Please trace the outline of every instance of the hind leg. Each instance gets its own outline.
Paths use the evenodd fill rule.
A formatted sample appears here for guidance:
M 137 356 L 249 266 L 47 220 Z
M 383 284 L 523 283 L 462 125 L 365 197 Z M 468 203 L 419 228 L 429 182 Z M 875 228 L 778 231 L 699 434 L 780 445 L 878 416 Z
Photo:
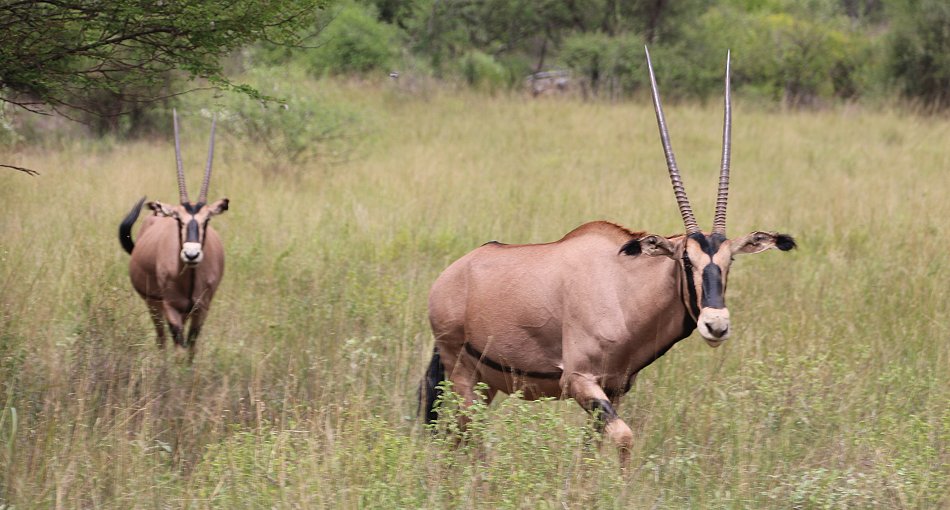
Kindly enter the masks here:
M 461 397 L 461 405 L 463 409 L 469 407 L 480 399 L 474 390 L 479 378 L 476 363 L 462 351 L 465 340 L 464 329 L 457 325 L 444 325 L 448 327 L 439 327 L 433 320 L 433 329 L 436 339 L 437 352 L 441 362 L 441 366 L 447 379 L 452 383 L 452 390 Z M 470 420 L 464 412 L 458 414 L 459 427 L 463 429 Z M 494 397 L 494 392 L 489 393 Z

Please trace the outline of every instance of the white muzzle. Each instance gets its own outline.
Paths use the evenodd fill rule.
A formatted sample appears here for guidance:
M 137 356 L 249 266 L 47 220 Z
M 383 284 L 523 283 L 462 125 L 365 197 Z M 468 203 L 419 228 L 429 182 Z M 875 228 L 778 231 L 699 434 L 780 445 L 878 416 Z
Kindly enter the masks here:
M 200 263 L 203 258 L 202 244 L 193 242 L 185 242 L 183 245 L 180 255 L 181 260 L 186 264 L 193 265 Z
M 730 317 L 728 309 L 724 308 L 703 308 L 697 321 L 697 327 L 700 333 L 711 347 L 718 347 L 722 342 L 728 338 L 731 332 L 730 327 Z

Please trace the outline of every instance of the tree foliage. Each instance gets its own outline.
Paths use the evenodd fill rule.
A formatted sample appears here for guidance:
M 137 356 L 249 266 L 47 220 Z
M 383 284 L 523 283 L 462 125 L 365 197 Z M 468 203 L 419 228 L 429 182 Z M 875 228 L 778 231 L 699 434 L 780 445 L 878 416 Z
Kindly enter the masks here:
M 169 74 L 178 71 L 189 79 L 202 78 L 215 86 L 257 95 L 253 89 L 233 82 L 223 72 L 222 57 L 255 41 L 266 40 L 285 44 L 298 42 L 312 23 L 312 17 L 327 0 L 277 0 L 266 2 L 250 0 L 186 0 L 143 2 L 138 0 L 1 0 L 0 12 L 0 100 L 34 110 L 44 108 L 91 111 L 113 116 L 138 104 L 147 103 L 173 92 L 168 86 Z M 112 104 L 111 110 L 104 112 L 96 105 L 100 102 Z
M 950 107 L 950 4 L 943 0 L 902 0 L 894 4 L 895 27 L 892 36 L 892 43 L 890 47 L 889 65 L 894 77 L 899 81 L 902 93 L 907 97 L 919 100 L 931 107 L 940 109 Z

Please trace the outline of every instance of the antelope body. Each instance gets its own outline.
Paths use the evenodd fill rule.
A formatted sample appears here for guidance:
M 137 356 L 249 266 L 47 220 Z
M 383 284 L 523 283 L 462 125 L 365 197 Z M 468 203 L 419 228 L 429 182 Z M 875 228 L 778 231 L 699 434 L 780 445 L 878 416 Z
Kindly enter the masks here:
M 214 150 L 214 121 L 212 122 L 210 147 L 203 185 L 197 202 L 190 202 L 186 189 L 181 160 L 177 112 L 174 121 L 180 204 L 175 206 L 155 201 L 148 202 L 147 207 L 154 212 L 143 221 L 136 243 L 131 238 L 132 226 L 138 217 L 146 197 L 139 200 L 121 223 L 119 229 L 120 243 L 131 256 L 129 272 L 133 286 L 147 304 L 157 332 L 157 343 L 160 348 L 165 344 L 165 321 L 176 345 L 188 348 L 190 361 L 194 357 L 197 339 L 224 271 L 224 250 L 219 236 L 209 224 L 210 218 L 227 210 L 229 201 L 226 197 L 211 204 L 206 203 Z M 188 319 L 190 323 L 187 339 L 182 331 Z
M 596 418 L 606 436 L 619 447 L 622 466 L 627 464 L 634 434 L 615 411 L 620 398 L 630 389 L 638 372 L 697 329 L 710 346 L 718 346 L 730 335 L 730 319 L 724 296 L 729 269 L 734 255 L 757 253 L 774 247 L 787 252 L 796 245 L 789 235 L 758 231 L 732 240 L 725 233 L 730 153 L 731 107 L 727 58 L 723 155 L 714 227 L 710 233 L 701 232 L 693 215 L 672 152 L 651 64 L 647 51 L 654 105 L 673 187 L 687 233 L 664 237 L 597 220 L 580 226 L 554 243 L 509 246 L 493 242 L 479 247 L 450 265 L 437 279 L 429 294 L 429 317 L 436 343 L 431 361 L 420 391 L 426 405 L 426 423 L 436 419 L 437 384 L 446 377 L 467 405 L 478 398 L 473 388 L 480 381 L 488 386 L 486 397 L 489 403 L 497 392 L 521 391 L 526 399 L 545 397 L 571 397 Z

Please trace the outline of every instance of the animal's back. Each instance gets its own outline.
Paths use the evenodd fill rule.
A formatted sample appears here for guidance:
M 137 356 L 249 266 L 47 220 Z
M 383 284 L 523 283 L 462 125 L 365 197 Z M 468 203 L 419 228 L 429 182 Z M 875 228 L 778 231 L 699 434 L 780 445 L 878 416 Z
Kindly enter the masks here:
M 606 222 L 591 222 L 578 227 L 556 242 L 540 244 L 510 245 L 491 243 L 481 246 L 454 262 L 437 279 L 430 292 L 429 301 L 430 322 L 437 341 L 470 341 L 481 344 L 488 338 L 506 338 L 515 341 L 520 338 L 542 338 L 547 341 L 559 340 L 562 314 L 570 285 L 578 278 L 586 278 L 587 267 L 598 264 L 609 265 L 621 246 L 636 234 L 616 225 Z

